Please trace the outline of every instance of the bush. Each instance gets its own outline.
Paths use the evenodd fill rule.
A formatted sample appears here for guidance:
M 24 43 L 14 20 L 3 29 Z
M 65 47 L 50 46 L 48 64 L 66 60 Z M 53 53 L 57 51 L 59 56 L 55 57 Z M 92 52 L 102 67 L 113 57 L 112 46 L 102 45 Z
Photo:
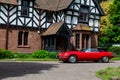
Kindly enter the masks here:
M 113 46 L 109 48 L 109 52 L 110 51 L 117 55 L 120 55 L 120 47 L 114 46 Z
M 58 52 L 49 52 L 45 50 L 38 50 L 34 52 L 31 54 L 15 53 L 14 53 L 8 50 L 4 50 L 0 49 L 0 59 L 3 59 L 8 58 L 6 59 L 18 58 L 22 59 L 25 58 L 44 58 L 53 59 L 57 59 L 57 56 Z
M 50 52 L 49 58 L 56 59 L 57 59 L 58 52 Z
M 48 51 L 42 50 L 38 50 L 34 52 L 33 52 L 32 56 L 35 58 L 48 58 L 50 53 Z
M 8 50 L 4 50 L 0 49 L 0 59 L 9 58 L 10 59 L 14 57 L 12 52 Z
M 36 51 L 31 55 L 35 58 L 49 58 L 56 59 L 57 57 L 58 52 L 49 52 L 45 50 L 40 50 Z
M 31 54 L 21 53 L 14 53 L 14 58 L 31 58 L 32 57 Z

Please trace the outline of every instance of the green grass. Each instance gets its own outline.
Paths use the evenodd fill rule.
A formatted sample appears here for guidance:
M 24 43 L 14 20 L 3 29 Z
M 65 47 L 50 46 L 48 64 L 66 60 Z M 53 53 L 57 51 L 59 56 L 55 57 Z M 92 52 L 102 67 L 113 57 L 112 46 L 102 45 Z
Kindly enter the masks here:
M 120 55 L 116 55 L 115 57 L 110 60 L 120 60 Z
M 0 59 L 0 61 L 58 61 L 58 59 L 54 59 L 46 58 L 39 58 L 41 59 L 35 58 L 15 58 L 11 59 Z
M 96 72 L 97 77 L 101 78 L 103 80 L 110 80 L 110 78 L 114 76 L 115 77 L 120 77 L 120 67 L 116 68 L 112 67 L 109 67 L 107 68 Z

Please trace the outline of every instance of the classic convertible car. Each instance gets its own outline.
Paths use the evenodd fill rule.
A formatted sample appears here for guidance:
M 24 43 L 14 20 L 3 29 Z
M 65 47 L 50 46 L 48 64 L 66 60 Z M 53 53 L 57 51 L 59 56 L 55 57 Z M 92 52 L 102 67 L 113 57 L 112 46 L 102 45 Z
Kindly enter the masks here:
M 106 51 L 97 49 L 98 48 L 86 48 L 80 51 L 71 51 L 61 52 L 60 55 L 59 53 L 57 57 L 64 62 L 67 62 L 74 63 L 78 61 L 92 61 L 97 62 L 102 61 L 100 62 L 108 63 L 110 59 L 114 57 L 114 54 L 111 52 Z

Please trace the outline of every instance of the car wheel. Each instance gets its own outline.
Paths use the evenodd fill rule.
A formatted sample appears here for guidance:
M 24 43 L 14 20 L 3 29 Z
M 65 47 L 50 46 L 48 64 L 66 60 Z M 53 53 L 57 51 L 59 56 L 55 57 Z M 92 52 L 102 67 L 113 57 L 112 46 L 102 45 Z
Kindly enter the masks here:
M 109 57 L 105 56 L 103 57 L 102 57 L 101 61 L 105 63 L 108 63 L 109 61 Z
M 68 61 L 71 63 L 75 63 L 77 61 L 77 57 L 74 55 L 73 55 L 69 57 Z

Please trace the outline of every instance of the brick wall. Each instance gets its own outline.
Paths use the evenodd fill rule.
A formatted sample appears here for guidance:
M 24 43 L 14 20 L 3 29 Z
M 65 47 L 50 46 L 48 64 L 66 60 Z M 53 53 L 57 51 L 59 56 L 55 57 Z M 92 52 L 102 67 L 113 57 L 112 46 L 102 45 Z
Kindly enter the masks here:
M 9 31 L 9 38 L 8 49 L 14 51 L 14 52 L 27 53 L 31 53 L 37 50 L 41 49 L 41 40 L 40 35 L 36 32 L 38 31 L 30 30 L 24 30 L 26 29 L 22 30 L 22 29 L 19 31 L 25 31 L 29 32 L 28 37 L 28 46 L 18 46 L 18 34 L 19 30 L 15 29 L 13 29 Z
M 27 30 L 23 29 L 9 29 L 8 45 L 8 50 L 10 50 L 14 52 L 27 53 L 31 53 L 37 50 L 40 50 L 41 48 L 41 40 L 40 35 L 36 32 L 38 31 L 33 30 L 25 29 Z M 25 31 L 29 32 L 28 37 L 28 46 L 18 46 L 18 32 L 21 31 Z M 0 27 L 0 47 L 1 49 L 5 49 L 5 42 L 6 36 L 5 38 L 6 34 L 6 29 L 1 29 Z
M 6 37 L 5 39 L 6 35 L 6 29 L 2 28 L 0 28 L 0 49 L 5 49 L 5 41 Z

